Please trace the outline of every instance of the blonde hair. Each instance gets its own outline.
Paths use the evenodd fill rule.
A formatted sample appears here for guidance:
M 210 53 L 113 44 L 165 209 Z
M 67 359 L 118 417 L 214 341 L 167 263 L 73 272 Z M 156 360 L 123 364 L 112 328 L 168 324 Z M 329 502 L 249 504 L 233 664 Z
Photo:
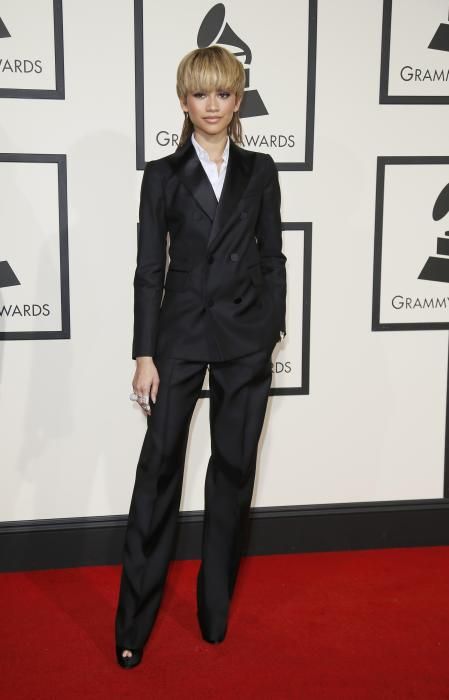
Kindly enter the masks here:
M 208 91 L 221 89 L 235 92 L 236 100 L 243 96 L 246 78 L 243 64 L 228 50 L 217 45 L 192 50 L 184 56 L 178 65 L 176 79 L 176 90 L 179 99 L 186 100 L 187 94 L 201 90 Z M 235 143 L 243 144 L 241 122 L 237 111 L 233 115 L 232 119 L 227 128 L 229 136 Z M 194 130 L 193 124 L 188 114 L 184 111 L 184 122 L 178 145 L 179 149 L 191 135 Z

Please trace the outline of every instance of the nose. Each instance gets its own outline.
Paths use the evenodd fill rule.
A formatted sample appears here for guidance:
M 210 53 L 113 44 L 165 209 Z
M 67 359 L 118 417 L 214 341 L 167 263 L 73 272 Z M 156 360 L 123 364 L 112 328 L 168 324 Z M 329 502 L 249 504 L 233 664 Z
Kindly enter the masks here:
M 207 111 L 216 111 L 218 110 L 218 106 L 217 99 L 215 95 L 210 95 L 208 96 L 207 105 Z

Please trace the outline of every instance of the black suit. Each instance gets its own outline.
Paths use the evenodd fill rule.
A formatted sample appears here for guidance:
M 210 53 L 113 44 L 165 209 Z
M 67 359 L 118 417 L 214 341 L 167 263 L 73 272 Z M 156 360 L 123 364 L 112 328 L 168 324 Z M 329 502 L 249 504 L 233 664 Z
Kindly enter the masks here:
M 135 294 L 133 356 L 162 354 L 185 359 L 228 360 L 257 350 L 270 349 L 280 340 L 280 331 L 285 332 L 286 277 L 280 214 L 280 192 L 277 169 L 271 156 L 243 149 L 230 140 L 228 163 L 222 191 L 218 204 L 214 191 L 189 138 L 183 146 L 172 154 L 146 164 L 142 182 L 138 255 L 134 283 Z M 170 232 L 169 265 L 166 276 L 164 299 L 160 308 L 164 284 L 167 230 Z
M 141 648 L 150 633 L 157 614 L 174 545 L 190 420 L 206 374 L 209 369 L 211 450 L 205 482 L 202 557 L 197 584 L 197 613 L 204 638 L 222 640 L 226 632 L 228 611 L 236 579 L 255 477 L 258 443 L 263 424 L 272 377 L 271 353 L 285 327 L 285 256 L 281 251 L 280 192 L 276 166 L 271 156 L 243 150 L 231 141 L 227 169 L 219 203 L 190 139 L 173 154 L 146 164 L 142 183 L 140 209 L 140 227 L 136 273 L 133 357 L 153 355 L 160 379 L 157 399 L 151 410 L 137 468 L 123 551 L 123 567 L 116 618 L 116 642 L 120 647 Z M 167 230 L 170 234 L 170 265 L 167 272 L 164 301 L 160 307 L 164 281 Z

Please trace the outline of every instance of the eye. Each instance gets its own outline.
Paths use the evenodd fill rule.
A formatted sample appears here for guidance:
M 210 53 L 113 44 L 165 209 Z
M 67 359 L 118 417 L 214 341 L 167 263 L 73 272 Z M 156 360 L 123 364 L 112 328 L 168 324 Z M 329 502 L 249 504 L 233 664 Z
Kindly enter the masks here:
M 226 91 L 223 91 L 219 92 L 219 94 L 220 96 L 225 98 L 226 100 L 229 96 L 230 98 L 230 93 Z
M 200 97 L 204 95 L 206 93 L 200 92 L 197 92 L 193 93 L 193 96 L 196 97 Z

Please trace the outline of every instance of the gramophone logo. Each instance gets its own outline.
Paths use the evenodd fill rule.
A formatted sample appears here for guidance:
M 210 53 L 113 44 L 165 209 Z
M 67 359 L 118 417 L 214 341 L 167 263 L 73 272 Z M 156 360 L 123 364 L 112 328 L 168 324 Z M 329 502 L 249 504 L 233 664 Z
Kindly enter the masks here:
M 10 74 L 28 74 L 33 72 L 37 74 L 42 73 L 43 68 L 41 59 L 32 60 L 28 58 L 13 58 L 0 55 L 0 73 L 5 75 Z M 2 18 L 0 16 L 0 39 L 11 38 L 11 35 L 6 26 Z
M 406 329 L 429 330 L 433 328 L 449 328 L 449 231 L 447 225 L 443 228 L 442 223 L 449 213 L 449 156 L 379 156 L 377 171 L 373 296 L 373 329 Z M 432 245 L 433 237 L 437 239 L 436 246 Z
M 27 0 L 15 0 L 7 3 L 7 9 L 2 2 L 0 21 L 0 97 L 13 98 L 17 97 L 62 99 L 64 95 L 64 73 L 62 11 L 62 0 L 41 0 L 34 2 Z
M 249 88 L 250 78 L 249 73 L 252 60 L 252 53 L 250 48 L 233 30 L 225 20 L 225 6 L 221 3 L 217 3 L 206 14 L 199 29 L 197 37 L 197 44 L 199 48 L 204 48 L 213 44 L 218 44 L 225 47 L 243 63 L 245 72 L 245 91 L 238 114 L 242 118 L 259 116 L 269 114 L 258 90 Z
M 176 93 L 173 76 L 181 58 L 193 49 L 205 49 L 211 46 L 224 47 L 242 64 L 244 75 L 243 96 L 238 110 L 243 126 L 242 145 L 250 149 L 270 152 L 280 169 L 295 170 L 313 169 L 313 137 L 317 0 L 278 0 L 270 15 L 261 15 L 236 1 L 196 3 L 183 16 L 182 22 L 174 22 L 173 9 L 177 4 L 165 3 L 157 5 L 150 0 L 134 0 L 135 17 L 136 123 L 136 164 L 140 171 L 151 158 L 166 155 L 178 146 L 184 118 Z M 296 89 L 286 90 L 285 85 L 294 85 Z
M 69 262 L 68 243 L 66 155 L 62 154 L 22 154 L 0 153 L 0 178 L 5 190 L 2 202 L 2 243 L 0 254 L 0 341 L 40 339 L 70 338 Z
M 428 46 L 428 48 L 441 51 L 449 52 L 449 23 L 440 23 L 431 41 Z
M 449 231 L 445 231 L 445 237 L 438 237 L 437 242 L 437 254 L 443 257 L 430 256 L 419 274 L 418 279 L 428 280 L 449 283 Z M 441 191 L 435 202 L 432 215 L 434 221 L 439 221 L 449 212 L 449 182 Z
M 425 84 L 442 81 L 443 82 L 449 82 L 449 66 L 434 66 L 404 66 L 401 72 L 401 78 L 405 81 L 411 80 Z M 427 48 L 440 51 L 449 52 L 449 23 L 440 23 Z
M 48 303 L 37 304 L 33 303 L 18 304 L 14 303 L 4 303 L 0 296 L 0 321 L 4 321 L 8 319 L 32 317 L 44 316 L 49 316 L 51 312 L 51 305 Z M 14 286 L 21 286 L 20 282 L 8 261 L 0 261 L 0 295 L 2 290 Z
M 444 18 L 449 18 L 449 3 L 445 0 L 433 0 L 427 3 L 420 0 L 410 0 L 403 2 L 396 0 L 384 0 L 384 7 L 381 64 L 381 103 L 420 103 L 424 104 L 449 103 L 449 20 L 444 22 Z
M 17 285 L 21 285 L 18 279 L 10 265 L 7 261 L 0 261 L 0 289 L 3 288 Z
M 0 18 L 0 38 L 6 38 L 11 36 L 3 21 L 1 17 Z

